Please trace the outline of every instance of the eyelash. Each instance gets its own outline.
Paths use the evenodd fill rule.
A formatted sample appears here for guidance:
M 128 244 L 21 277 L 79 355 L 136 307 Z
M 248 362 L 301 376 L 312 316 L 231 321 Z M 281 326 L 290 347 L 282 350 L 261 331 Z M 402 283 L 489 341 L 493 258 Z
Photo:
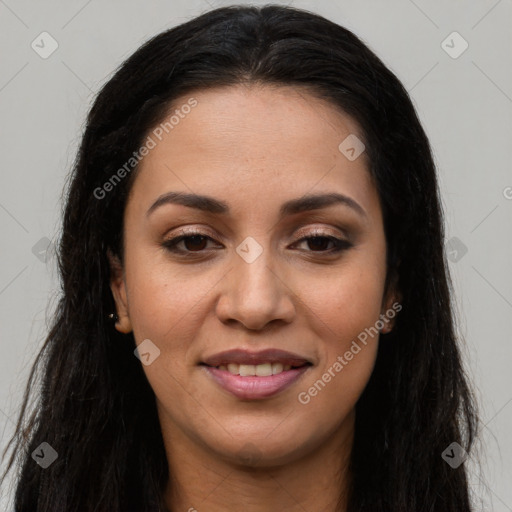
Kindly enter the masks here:
M 353 247 L 352 243 L 346 240 L 340 239 L 331 235 L 327 235 L 321 232 L 313 232 L 313 233 L 296 241 L 295 244 L 313 239 L 327 239 L 335 244 L 335 247 L 329 250 L 319 251 L 306 251 L 308 252 L 333 255 Z M 182 250 L 177 248 L 177 244 L 189 238 L 198 237 L 207 238 L 205 239 L 214 241 L 212 238 L 202 232 L 190 231 L 173 238 L 164 241 L 162 245 L 166 250 L 180 255 L 195 254 L 199 254 L 205 251 L 205 249 L 197 251 Z

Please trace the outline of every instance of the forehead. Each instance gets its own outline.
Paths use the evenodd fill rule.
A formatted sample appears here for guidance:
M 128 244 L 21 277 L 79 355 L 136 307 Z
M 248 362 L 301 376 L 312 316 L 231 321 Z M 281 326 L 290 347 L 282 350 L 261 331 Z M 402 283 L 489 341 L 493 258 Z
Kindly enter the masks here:
M 231 152 L 235 143 L 244 151 L 239 153 L 239 158 L 249 157 L 261 159 L 267 159 L 271 157 L 290 158 L 299 150 L 310 155 L 325 155 L 326 150 L 333 152 L 333 142 L 341 141 L 350 134 L 355 134 L 362 140 L 361 130 L 356 121 L 331 103 L 319 98 L 303 87 L 253 84 L 232 86 L 198 91 L 176 99 L 162 124 L 161 137 L 165 139 L 172 134 L 175 142 L 180 144 L 183 150 L 201 148 L 205 151 Z M 198 104 L 178 119 L 176 114 L 184 109 L 192 96 Z M 176 124 L 166 130 L 165 121 L 171 118 Z
M 190 192 L 218 197 L 238 208 L 247 208 L 249 198 L 260 203 L 281 202 L 286 198 L 313 192 L 332 190 L 351 195 L 357 202 L 369 204 L 376 199 L 364 151 L 359 158 L 351 161 L 340 151 L 339 146 L 349 136 L 363 137 L 357 122 L 332 104 L 313 95 L 305 89 L 287 86 L 242 85 L 196 91 L 176 99 L 163 121 L 147 133 L 155 145 L 140 163 L 132 192 L 143 204 L 168 191 Z

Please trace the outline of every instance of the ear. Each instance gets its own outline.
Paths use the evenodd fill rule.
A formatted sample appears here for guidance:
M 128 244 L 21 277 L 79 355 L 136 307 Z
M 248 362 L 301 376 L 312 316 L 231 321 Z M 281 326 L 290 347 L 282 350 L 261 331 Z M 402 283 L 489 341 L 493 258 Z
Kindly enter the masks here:
M 403 296 L 398 286 L 398 275 L 397 271 L 394 271 L 390 280 L 383 300 L 381 314 L 381 318 L 385 324 L 381 331 L 382 334 L 387 334 L 393 329 L 397 315 L 401 308 L 397 310 L 397 305 L 401 304 Z M 390 311 L 390 315 L 386 313 Z
M 110 286 L 116 306 L 117 319 L 115 327 L 119 332 L 127 334 L 132 331 L 132 325 L 129 317 L 125 279 L 124 278 L 124 272 L 119 258 L 115 256 L 108 248 L 107 255 L 109 261 L 111 274 Z

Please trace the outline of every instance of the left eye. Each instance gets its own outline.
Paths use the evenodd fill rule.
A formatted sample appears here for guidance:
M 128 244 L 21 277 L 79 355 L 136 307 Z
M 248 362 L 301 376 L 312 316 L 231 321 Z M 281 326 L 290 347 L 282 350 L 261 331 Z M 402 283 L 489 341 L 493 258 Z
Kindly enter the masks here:
M 338 252 L 342 250 L 347 249 L 353 245 L 349 242 L 332 236 L 314 235 L 315 236 L 304 237 L 296 243 L 307 242 L 311 246 L 316 247 L 320 251 L 314 250 L 311 252 Z M 334 247 L 330 250 L 322 250 L 321 247 L 325 245 L 325 242 L 334 244 Z
M 208 241 L 215 241 L 210 237 L 200 233 L 190 233 L 181 235 L 165 241 L 162 245 L 171 252 L 180 253 L 201 252 L 206 248 L 205 246 Z M 306 242 L 314 248 L 310 252 L 328 252 L 332 253 L 341 251 L 349 248 L 353 245 L 346 240 L 340 239 L 332 236 L 316 235 L 304 237 L 296 242 L 294 245 Z M 334 247 L 330 249 L 325 248 L 326 242 L 334 244 Z M 177 246 L 183 242 L 185 251 Z

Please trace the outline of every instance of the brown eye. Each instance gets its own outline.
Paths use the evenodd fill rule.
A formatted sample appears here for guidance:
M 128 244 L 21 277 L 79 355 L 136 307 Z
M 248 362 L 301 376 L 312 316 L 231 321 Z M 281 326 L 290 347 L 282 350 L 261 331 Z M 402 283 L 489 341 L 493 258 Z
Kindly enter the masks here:
M 200 253 L 207 249 L 208 241 L 214 241 L 212 238 L 202 233 L 191 232 L 183 234 L 165 241 L 162 246 L 171 252 L 183 255 L 191 253 Z M 340 252 L 353 246 L 353 244 L 345 240 L 329 235 L 316 234 L 311 236 L 305 237 L 299 240 L 296 244 L 307 242 L 308 248 L 305 252 L 322 253 L 326 253 L 331 254 Z M 329 249 L 329 244 L 334 245 Z M 178 244 L 182 244 L 181 248 Z
M 335 243 L 330 238 L 326 237 L 320 237 L 316 236 L 314 237 L 310 237 L 306 239 L 309 246 L 313 248 L 313 250 L 318 250 L 322 251 L 327 250 L 327 247 L 324 247 L 330 243 Z
M 184 253 L 189 252 L 199 252 L 205 249 L 207 244 L 207 240 L 213 240 L 209 237 L 201 234 L 194 233 L 192 234 L 184 234 L 166 241 L 163 244 L 164 247 L 171 251 L 176 252 L 180 252 Z M 185 250 L 178 248 L 178 244 L 183 242 Z
M 194 251 L 201 250 L 205 248 L 206 242 L 208 238 L 200 235 L 195 235 L 193 236 L 183 237 L 182 241 L 183 241 L 185 246 L 187 250 Z
M 304 237 L 296 243 L 306 242 L 310 248 L 309 252 L 332 253 L 336 253 L 349 248 L 353 246 L 353 244 L 347 241 L 331 236 L 317 235 L 313 235 L 315 236 Z M 325 246 L 331 243 L 335 246 L 330 249 Z

